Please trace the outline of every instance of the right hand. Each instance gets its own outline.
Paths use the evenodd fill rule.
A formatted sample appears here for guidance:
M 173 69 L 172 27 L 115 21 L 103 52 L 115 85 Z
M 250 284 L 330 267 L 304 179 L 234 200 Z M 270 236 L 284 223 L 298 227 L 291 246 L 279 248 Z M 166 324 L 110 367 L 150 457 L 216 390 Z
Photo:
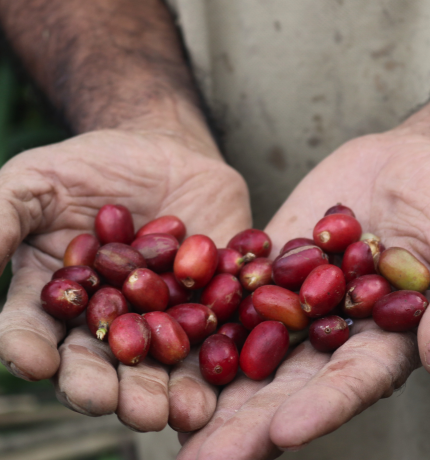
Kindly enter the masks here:
M 113 130 L 88 133 L 58 144 L 25 152 L 13 158 L 0 171 L 0 273 L 12 256 L 14 275 L 3 311 L 0 316 L 0 359 L 14 375 L 32 381 L 54 377 L 59 399 L 74 410 L 94 417 L 115 412 L 123 423 L 137 431 L 162 430 L 168 421 L 179 431 L 193 431 L 204 425 L 211 417 L 216 405 L 216 390 L 203 382 L 198 369 L 197 356 L 195 352 L 171 374 L 171 383 L 167 368 L 148 358 L 134 367 L 117 364 L 107 344 L 92 337 L 85 326 L 71 327 L 45 313 L 40 304 L 40 290 L 51 278 L 53 271 L 61 267 L 64 251 L 71 239 L 80 233 L 93 231 L 95 217 L 99 208 L 108 203 L 125 205 L 132 213 L 137 228 L 160 215 L 175 214 L 185 222 L 189 234 L 203 233 L 210 236 L 220 248 L 237 232 L 251 226 L 251 221 L 247 188 L 241 176 L 224 163 L 209 136 L 200 136 L 185 130 L 139 132 Z M 63 342 L 58 350 L 57 343 Z

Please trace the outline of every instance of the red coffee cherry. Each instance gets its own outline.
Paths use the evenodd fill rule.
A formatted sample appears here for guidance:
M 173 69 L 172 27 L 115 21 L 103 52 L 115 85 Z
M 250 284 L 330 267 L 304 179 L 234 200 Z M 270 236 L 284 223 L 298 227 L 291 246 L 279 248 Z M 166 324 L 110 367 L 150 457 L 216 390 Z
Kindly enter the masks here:
M 341 269 L 333 265 L 322 265 L 315 268 L 307 277 L 300 290 L 300 301 L 302 309 L 308 317 L 313 318 L 324 316 L 339 304 L 345 293 L 346 286 L 344 277 Z
M 345 206 L 340 203 L 338 203 L 338 204 L 328 209 L 324 215 L 325 216 L 327 216 L 333 214 L 343 214 L 351 216 L 355 218 L 355 215 L 351 208 Z
M 428 305 L 427 299 L 419 292 L 408 290 L 403 290 L 390 293 L 379 299 L 375 304 L 373 308 L 373 319 L 379 327 L 387 331 L 394 332 L 403 332 L 411 330 L 417 327 Z
M 237 373 L 239 362 L 239 355 L 236 346 L 231 338 L 222 334 L 214 334 L 207 338 L 200 349 L 199 358 L 200 370 L 202 375 L 205 380 L 214 385 L 225 385 L 231 382 L 235 377 Z
M 280 256 L 291 250 L 304 246 L 314 246 L 314 242 L 313 239 L 305 238 L 294 238 L 296 239 L 289 240 L 283 247 L 280 252 Z
M 345 251 L 349 245 L 359 240 L 362 232 L 361 225 L 354 217 L 344 214 L 331 214 L 321 219 L 316 225 L 313 232 L 313 237 L 316 245 L 327 252 L 337 253 Z
M 245 289 L 252 292 L 256 290 L 257 288 L 265 285 L 272 284 L 272 261 L 267 258 L 259 257 L 254 260 L 248 264 L 244 266 L 240 272 L 239 278 L 242 285 Z
M 169 299 L 168 306 L 169 308 L 179 304 L 188 303 L 192 296 L 192 291 L 186 289 L 182 283 L 179 283 L 173 273 L 167 272 L 159 275 L 163 280 L 166 284 L 169 290 Z
M 239 315 L 239 319 L 240 321 L 246 329 L 251 330 L 256 326 L 265 320 L 256 310 L 253 304 L 252 300 L 252 296 L 248 296 L 240 303 L 238 311 Z
M 86 265 L 91 267 L 93 266 L 96 254 L 100 246 L 100 244 L 96 237 L 90 234 L 80 234 L 71 240 L 66 249 L 63 260 L 63 264 L 65 267 L 70 266 Z
M 145 358 L 149 349 L 151 341 L 151 331 L 144 317 L 135 313 L 127 313 L 117 317 L 111 324 L 108 337 L 109 345 L 116 358 L 122 363 L 128 365 L 135 365 Z
M 264 318 L 268 320 L 280 321 L 292 331 L 298 331 L 306 328 L 309 323 L 309 319 L 302 310 L 300 303 L 299 296 L 293 292 L 278 286 L 267 285 L 259 288 L 252 294 L 252 302 L 257 312 Z
M 286 327 L 281 323 L 277 321 L 266 321 L 256 326 L 250 333 L 242 349 L 240 356 L 240 366 L 245 375 L 254 380 L 261 380 L 269 376 L 277 367 L 288 350 L 289 342 L 289 336 Z
M 175 364 L 186 358 L 190 350 L 190 342 L 184 330 L 175 319 L 165 312 L 157 311 L 153 311 L 144 315 L 151 330 L 151 339 L 150 354 L 161 363 L 169 365 Z
M 133 241 L 131 245 L 134 249 L 138 250 L 145 259 L 148 268 L 157 273 L 172 271 L 174 259 L 179 248 L 178 240 L 172 235 L 165 233 L 156 233 L 142 236 Z
M 67 279 L 75 282 L 79 284 L 86 290 L 89 295 L 91 295 L 99 289 L 101 284 L 100 277 L 93 269 L 88 266 L 79 266 L 71 266 L 62 268 L 53 273 L 52 279 Z
M 381 252 L 383 247 L 381 243 L 375 240 L 362 240 L 354 243 L 348 246 L 344 254 L 341 267 L 347 283 L 358 277 L 377 273 L 377 268 Z
M 243 255 L 250 253 L 254 254 L 257 257 L 268 257 L 272 247 L 272 243 L 270 237 L 263 231 L 255 229 L 248 229 L 239 233 L 230 240 L 227 246 L 228 248 L 235 249 Z
M 153 311 L 164 311 L 167 307 L 169 300 L 169 290 L 166 284 L 160 276 L 146 268 L 138 268 L 130 273 L 124 282 L 122 289 L 122 292 L 126 298 L 138 313 L 145 313 Z
M 98 250 L 94 264 L 95 269 L 111 284 L 116 287 L 121 287 L 130 272 L 137 268 L 146 268 L 146 263 L 142 255 L 135 249 L 127 245 L 119 243 L 110 243 L 103 246 Z
M 95 221 L 95 232 L 100 242 L 104 245 L 110 243 L 117 243 L 130 244 L 134 238 L 134 229 L 132 217 L 130 211 L 125 207 L 121 205 L 115 205 L 109 204 L 102 207 L 97 214 Z
M 371 316 L 372 314 L 373 307 L 377 300 L 391 292 L 391 288 L 389 282 L 379 275 L 365 275 L 351 281 L 346 287 L 346 293 L 343 305 L 343 312 L 352 318 L 363 318 Z
M 227 274 L 219 274 L 214 277 L 202 292 L 200 302 L 212 309 L 216 315 L 218 320 L 218 323 L 221 324 L 227 321 L 237 309 L 242 299 L 242 288 L 238 280 L 234 276 Z
M 246 263 L 250 262 L 256 258 L 253 254 L 248 254 L 244 256 L 235 249 L 227 248 L 218 249 L 218 265 L 216 270 L 216 274 L 226 273 L 235 276 L 237 276 L 242 268 Z
M 312 323 L 309 330 L 309 340 L 315 349 L 321 352 L 332 352 L 344 344 L 349 339 L 349 328 L 345 320 L 338 316 L 333 315 L 321 318 Z
M 70 320 L 80 315 L 85 309 L 88 303 L 88 296 L 84 288 L 74 281 L 63 279 L 55 279 L 45 285 L 41 292 L 41 298 L 42 308 L 49 314 L 55 318 L 61 320 Z
M 249 332 L 243 325 L 236 323 L 226 323 L 220 327 L 217 334 L 223 334 L 231 338 L 237 347 L 240 352 L 245 342 Z
M 140 228 L 136 234 L 136 239 L 145 235 L 157 233 L 167 233 L 172 235 L 180 242 L 184 239 L 186 232 L 186 228 L 183 222 L 176 216 L 169 215 L 167 216 L 162 216 L 158 218 L 151 221 Z
M 191 345 L 195 345 L 200 343 L 207 337 L 215 331 L 217 326 L 217 319 L 215 313 L 205 305 L 193 303 L 184 303 L 186 304 L 177 305 L 167 310 L 166 313 L 173 317 L 181 326 L 187 334 Z
M 218 262 L 218 254 L 216 246 L 210 238 L 204 235 L 194 235 L 187 238 L 179 249 L 174 262 L 174 273 L 176 277 L 186 288 L 195 290 L 203 287 L 209 283 L 215 272 Z
M 328 256 L 318 247 L 314 245 L 310 246 L 302 246 L 291 250 L 278 257 L 273 263 L 273 279 L 276 284 L 284 288 L 294 291 L 298 291 L 308 275 L 312 270 L 318 266 L 328 264 Z
M 128 313 L 128 309 L 126 301 L 123 295 L 118 289 L 111 287 L 103 287 L 90 299 L 86 313 L 87 324 L 92 335 L 103 341 L 113 321 L 119 316 Z

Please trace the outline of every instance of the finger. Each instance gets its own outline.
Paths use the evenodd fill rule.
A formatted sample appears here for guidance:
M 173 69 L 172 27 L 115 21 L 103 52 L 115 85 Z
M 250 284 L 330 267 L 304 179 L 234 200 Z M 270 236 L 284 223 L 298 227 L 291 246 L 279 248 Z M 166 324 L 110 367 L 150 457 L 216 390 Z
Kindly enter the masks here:
M 197 458 L 210 460 L 232 458 L 239 460 L 265 460 L 274 459 L 282 453 L 271 440 L 269 434 L 270 421 L 279 406 L 291 395 L 302 388 L 329 360 L 329 356 L 318 352 L 307 342 L 298 346 L 279 368 L 273 381 L 259 391 L 240 408 L 235 415 L 223 424 L 201 447 Z
M 19 268 L 13 278 L 6 303 L 0 316 L 0 361 L 16 376 L 24 379 L 33 381 L 50 378 L 56 373 L 60 363 L 60 358 L 57 348 L 57 343 L 65 336 L 65 324 L 47 314 L 41 307 L 40 294 L 42 288 L 50 279 L 50 273 L 40 267 L 38 269 L 32 268 Z
M 198 430 L 208 423 L 214 412 L 216 407 L 218 392 L 218 388 L 206 382 L 202 376 L 199 367 L 199 348 L 193 348 L 188 356 L 184 361 L 173 368 L 170 375 L 169 388 L 169 400 L 170 404 L 169 425 L 177 431 L 184 432 L 189 432 Z
M 430 310 L 428 307 L 423 315 L 419 324 L 417 335 L 420 356 L 422 364 L 429 373 L 430 371 Z M 429 298 L 428 294 L 426 298 Z M 427 295 L 429 292 L 427 290 Z
M 177 460 L 193 460 L 197 459 L 200 448 L 207 438 L 227 421 L 233 417 L 243 404 L 262 388 L 269 383 L 271 379 L 266 379 L 262 381 L 252 381 L 241 373 L 233 382 L 224 388 L 219 397 L 217 407 L 213 417 L 207 425 L 188 439 L 177 456 Z
M 118 368 L 119 382 L 119 400 L 117 412 L 117 416 L 121 422 L 133 430 L 138 432 L 161 431 L 167 424 L 169 411 L 168 392 L 168 380 L 169 378 L 167 368 L 148 357 L 144 360 L 135 366 L 129 366 L 120 364 Z
M 293 395 L 283 403 L 274 416 L 270 428 L 270 437 L 277 446 L 284 448 L 302 445 L 333 431 L 381 398 L 390 396 L 395 389 L 400 387 L 413 370 L 419 366 L 416 339 L 413 333 L 391 333 L 383 331 L 376 326 L 372 320 L 363 320 L 360 326 L 363 330 L 352 337 L 332 355 L 330 362 L 301 390 Z
M 54 379 L 58 399 L 66 406 L 80 413 L 90 416 L 99 416 L 113 413 L 116 409 L 118 404 L 118 377 L 114 366 L 116 362 L 109 348 L 108 344 L 92 337 L 85 325 L 71 330 L 68 336 L 60 348 L 61 363 L 57 374 Z

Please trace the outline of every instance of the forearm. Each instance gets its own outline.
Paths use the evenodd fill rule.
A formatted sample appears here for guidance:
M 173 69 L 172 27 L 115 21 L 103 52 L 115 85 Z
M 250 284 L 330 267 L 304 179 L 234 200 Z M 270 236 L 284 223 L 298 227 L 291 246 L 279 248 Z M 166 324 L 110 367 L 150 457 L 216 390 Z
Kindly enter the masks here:
M 198 108 L 198 99 L 191 76 L 184 61 L 179 40 L 171 16 L 161 0 L 26 0 L 0 0 L 0 18 L 6 35 L 31 74 L 57 107 L 62 111 L 74 130 L 78 133 L 102 128 L 131 127 L 145 120 L 164 119 L 166 111 L 174 111 L 179 118 L 182 112 L 192 113 L 198 125 L 202 118 Z

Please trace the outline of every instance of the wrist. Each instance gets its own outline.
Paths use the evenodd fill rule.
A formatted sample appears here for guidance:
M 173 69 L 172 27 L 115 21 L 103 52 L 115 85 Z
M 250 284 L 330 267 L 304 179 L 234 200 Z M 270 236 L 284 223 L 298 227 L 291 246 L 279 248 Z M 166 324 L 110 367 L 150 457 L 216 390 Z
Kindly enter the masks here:
M 202 113 L 195 105 L 186 100 L 179 97 L 167 97 L 153 103 L 150 108 L 143 114 L 133 117 L 125 117 L 113 128 L 121 130 L 145 135 L 147 134 L 164 136 L 181 143 L 190 150 L 207 157 L 221 161 L 225 161 L 224 160 L 215 142 Z

